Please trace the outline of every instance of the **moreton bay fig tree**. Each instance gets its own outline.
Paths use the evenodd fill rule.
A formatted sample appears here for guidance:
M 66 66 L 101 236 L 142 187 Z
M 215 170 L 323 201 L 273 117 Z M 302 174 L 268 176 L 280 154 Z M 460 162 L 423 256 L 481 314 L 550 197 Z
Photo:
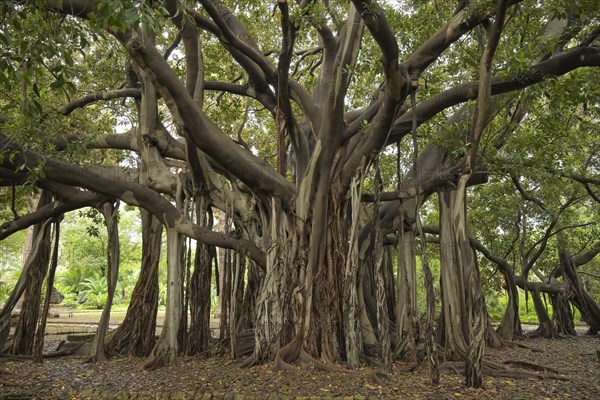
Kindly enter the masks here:
M 37 254 L 43 255 L 45 231 L 66 212 L 90 206 L 102 212 L 108 232 L 107 275 L 110 301 L 114 297 L 119 268 L 118 203 L 142 209 L 142 269 L 124 324 L 115 332 L 105 333 L 111 305 L 105 308 L 90 358 L 92 362 L 116 353 L 148 357 L 144 367 L 150 369 L 175 361 L 180 354 L 210 353 L 211 281 L 218 285 L 222 337 L 230 337 L 229 352 L 249 366 L 267 362 L 284 369 L 299 359 L 325 369 L 379 361 L 388 370 L 395 360 L 429 361 L 432 382 L 438 382 L 438 360 L 461 361 L 468 386 L 480 387 L 486 370 L 485 346 L 522 338 L 518 313 L 519 289 L 532 294 L 537 310 L 540 293 L 555 295 L 551 304 L 562 310 L 560 325 L 568 327 L 570 305 L 577 307 L 593 332 L 600 330 L 598 305 L 578 274 L 578 267 L 592 261 L 600 249 L 598 241 L 582 239 L 597 231 L 599 200 L 598 114 L 600 109 L 600 4 L 596 0 L 348 1 L 176 1 L 33 0 L 0 2 L 0 194 L 2 198 L 0 240 L 35 224 Z M 160 338 L 155 338 L 161 234 L 166 233 L 166 316 Z M 498 334 L 491 325 L 485 294 L 501 291 L 500 274 L 510 299 Z M 28 261 L 17 290 L 39 298 L 44 265 Z M 16 213 L 20 199 L 40 190 L 49 198 L 34 210 Z M 0 314 L 0 334 L 14 304 L 12 297 Z M 31 352 L 31 344 L 14 342 L 11 352 Z

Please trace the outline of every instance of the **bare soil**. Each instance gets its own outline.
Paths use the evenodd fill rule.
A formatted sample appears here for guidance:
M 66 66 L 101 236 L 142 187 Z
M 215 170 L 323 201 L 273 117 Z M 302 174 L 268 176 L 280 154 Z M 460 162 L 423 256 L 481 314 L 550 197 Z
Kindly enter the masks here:
M 107 363 L 89 364 L 80 355 L 48 359 L 42 364 L 35 364 L 30 361 L 0 359 L 0 399 L 76 399 L 81 398 L 164 399 L 185 398 L 226 399 L 289 399 L 330 398 L 459 399 L 600 399 L 600 364 L 597 353 L 600 348 L 600 338 L 596 336 L 580 336 L 551 340 L 543 339 L 527 340 L 522 342 L 531 348 L 510 347 L 487 350 L 486 358 L 491 361 L 520 360 L 556 369 L 569 380 L 539 379 L 485 378 L 483 388 L 478 390 L 464 388 L 464 377 L 453 375 L 443 375 L 440 384 L 434 387 L 428 386 L 427 366 L 414 367 L 405 363 L 395 363 L 388 379 L 375 379 L 376 369 L 366 367 L 356 370 L 339 369 L 333 372 L 322 372 L 308 365 L 297 365 L 293 371 L 273 371 L 270 365 L 241 369 L 240 362 L 218 357 L 207 359 L 195 357 L 181 358 L 177 364 L 149 372 L 141 369 L 142 359 L 115 359 Z M 48 347 L 55 345 L 62 336 L 50 335 Z

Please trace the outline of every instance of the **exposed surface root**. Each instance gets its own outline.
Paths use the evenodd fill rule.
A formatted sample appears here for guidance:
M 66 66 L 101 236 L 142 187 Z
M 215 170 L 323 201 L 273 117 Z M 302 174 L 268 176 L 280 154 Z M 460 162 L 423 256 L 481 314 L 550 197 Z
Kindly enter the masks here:
M 87 342 L 79 342 L 74 346 L 60 350 L 56 351 L 50 352 L 43 354 L 43 358 L 54 358 L 73 354 Z M 8 359 L 12 360 L 21 361 L 33 360 L 33 355 L 20 355 L 4 354 L 0 354 L 0 358 Z
M 507 360 L 502 362 L 502 364 L 518 368 L 528 369 L 533 371 L 544 372 L 551 372 L 557 374 L 562 373 L 557 369 L 536 364 L 525 361 L 515 360 Z
M 380 386 L 384 386 L 385 384 L 384 380 L 390 380 L 391 378 L 389 375 L 381 371 L 378 371 L 370 375 L 370 380 L 375 384 Z
M 512 347 L 516 347 L 530 350 L 535 352 L 539 352 L 541 353 L 545 351 L 543 350 L 538 348 L 532 347 L 521 342 L 522 341 L 509 340 L 501 338 L 502 341 L 505 346 Z
M 256 358 L 253 354 L 248 357 L 240 364 L 240 368 L 249 368 L 258 365 L 258 363 Z
M 541 379 L 539 380 L 551 379 L 565 381 L 572 381 L 568 377 L 559 374 L 557 370 L 552 371 L 553 373 L 541 373 L 519 370 L 510 370 L 496 364 L 485 362 L 482 371 L 484 376 L 499 377 L 504 377 L 516 379 Z M 439 370 L 441 374 L 453 374 L 465 376 L 466 370 L 465 363 L 461 361 L 462 362 L 446 362 L 440 365 Z M 551 369 L 546 369 L 538 365 L 525 362 L 514 361 L 510 361 L 510 363 L 517 363 L 519 367 L 538 370 L 551 371 Z
M 300 350 L 299 359 L 301 361 L 313 365 L 317 369 L 322 371 L 329 372 L 339 371 L 340 369 L 332 365 L 327 364 L 318 360 L 311 356 L 302 349 Z
M 360 361 L 364 363 L 365 363 L 371 367 L 379 368 L 383 368 L 383 364 L 373 358 L 363 354 L 361 354 L 360 357 Z
M 301 351 L 302 338 L 298 337 L 293 340 L 287 344 L 277 351 L 274 362 L 272 368 L 273 371 L 286 370 L 294 370 L 294 367 L 290 364 L 297 359 Z
M 545 338 L 548 339 L 563 339 L 564 337 L 557 333 L 556 333 L 551 329 L 546 329 L 541 325 L 533 331 L 529 333 L 525 334 L 525 337 L 529 339 Z

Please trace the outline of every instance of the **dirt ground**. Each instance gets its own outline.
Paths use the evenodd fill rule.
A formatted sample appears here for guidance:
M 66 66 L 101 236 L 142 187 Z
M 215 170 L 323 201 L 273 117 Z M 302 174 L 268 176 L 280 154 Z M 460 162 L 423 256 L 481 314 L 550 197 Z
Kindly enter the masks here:
M 180 359 L 177 364 L 149 372 L 141 369 L 142 359 L 115 359 L 107 363 L 87 364 L 84 357 L 70 356 L 48 359 L 42 364 L 34 364 L 30 361 L 0 359 L 0 399 L 88 399 L 105 398 L 134 399 L 273 399 L 362 398 L 427 399 L 600 399 L 600 364 L 597 353 L 600 348 L 600 337 L 581 336 L 554 340 L 539 339 L 523 341 L 530 349 L 515 347 L 487 350 L 486 357 L 489 361 L 521 360 L 557 369 L 566 380 L 542 379 L 485 378 L 483 389 L 476 390 L 464 388 L 463 378 L 455 375 L 443 375 L 440 384 L 434 387 L 428 386 L 427 367 L 421 366 L 416 368 L 404 363 L 396 363 L 387 379 L 379 380 L 374 377 L 376 370 L 367 367 L 357 370 L 340 369 L 333 372 L 321 372 L 307 365 L 298 366 L 292 371 L 273 372 L 269 365 L 245 369 L 240 369 L 239 362 L 221 358 L 203 359 L 192 357 Z M 62 337 L 51 334 L 48 346 L 52 346 Z

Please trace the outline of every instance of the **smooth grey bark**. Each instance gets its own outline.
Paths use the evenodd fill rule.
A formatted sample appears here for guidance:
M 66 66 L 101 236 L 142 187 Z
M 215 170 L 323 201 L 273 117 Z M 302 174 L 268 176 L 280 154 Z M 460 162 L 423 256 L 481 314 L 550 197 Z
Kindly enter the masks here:
M 173 363 L 176 359 L 179 348 L 178 338 L 179 322 L 181 315 L 182 284 L 181 279 L 181 235 L 172 229 L 167 229 L 167 301 L 164 324 L 160 337 L 147 360 L 142 367 L 147 370 L 152 370 L 169 363 Z

